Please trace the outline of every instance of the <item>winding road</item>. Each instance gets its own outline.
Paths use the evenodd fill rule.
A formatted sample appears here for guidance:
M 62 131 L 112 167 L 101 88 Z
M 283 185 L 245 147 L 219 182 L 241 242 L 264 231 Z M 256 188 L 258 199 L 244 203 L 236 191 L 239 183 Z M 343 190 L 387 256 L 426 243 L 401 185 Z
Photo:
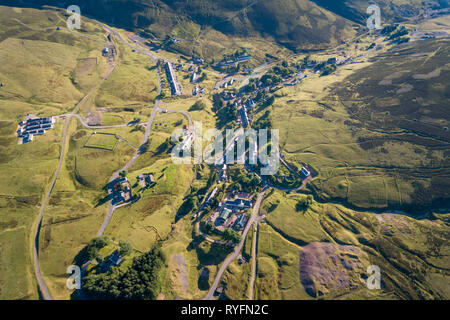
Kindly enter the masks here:
M 55 172 L 50 186 L 43 199 L 35 225 L 34 231 L 33 252 L 34 270 L 41 297 L 46 300 L 53 300 L 42 276 L 39 264 L 39 237 L 43 219 L 44 212 L 57 181 L 63 165 L 66 151 L 67 137 L 71 119 L 74 117 L 80 120 L 83 126 L 92 129 L 108 129 L 129 126 L 129 124 L 106 126 L 91 126 L 87 124 L 77 112 L 80 107 L 91 95 L 95 93 L 98 89 L 114 70 L 117 64 L 111 65 L 107 72 L 98 85 L 91 89 L 78 103 L 70 114 L 65 115 L 66 119 L 61 142 L 61 151 L 58 166 Z M 256 202 L 253 208 L 253 213 L 243 232 L 241 241 L 234 249 L 233 253 L 228 256 L 221 265 L 217 273 L 212 286 L 204 299 L 213 301 L 215 293 L 224 273 L 232 261 L 238 257 L 244 245 L 246 238 L 251 227 L 255 227 L 255 236 L 252 245 L 252 273 L 250 281 L 249 294 L 249 299 L 253 299 L 253 289 L 256 276 L 256 238 L 259 221 L 265 217 L 259 215 L 260 208 L 266 189 L 265 187 L 263 191 L 258 194 Z M 159 106 L 162 84 L 161 77 L 158 67 L 156 69 L 159 86 L 158 96 L 155 101 L 150 119 L 145 123 L 141 123 L 138 125 L 147 125 L 141 147 L 147 143 L 150 137 L 153 123 L 157 114 L 163 111 Z M 100 25 L 122 43 L 137 52 L 145 55 L 151 59 L 156 64 L 158 59 L 149 51 L 133 45 L 123 39 L 121 35 L 116 31 L 108 26 L 94 19 L 89 20 Z M 110 182 L 118 178 L 121 171 L 128 170 L 135 162 L 141 154 L 141 148 L 135 148 L 136 152 L 132 158 L 119 170 L 113 173 Z M 98 237 L 102 236 L 111 220 L 114 212 L 117 207 L 110 202 L 107 214 L 102 225 L 97 234 Z M 167 111 L 180 113 L 186 116 L 189 121 L 189 128 L 194 129 L 192 118 L 189 113 L 185 111 L 166 109 Z M 209 241 L 217 241 L 209 238 L 200 231 L 198 221 L 195 228 Z M 94 41 L 102 42 L 102 41 L 74 32 L 74 34 L 88 38 Z M 284 164 L 289 168 L 289 166 L 281 159 Z
M 79 120 L 83 127 L 90 129 L 110 129 L 124 127 L 130 127 L 140 125 L 145 125 L 148 123 L 138 123 L 130 124 L 132 123 L 123 124 L 111 125 L 107 126 L 95 125 L 90 125 L 78 114 L 64 114 L 59 116 L 60 117 L 64 117 L 71 116 L 75 117 Z
M 255 221 L 254 226 L 254 232 L 252 240 L 252 254 L 251 252 L 252 264 L 251 277 L 249 283 L 248 300 L 254 300 L 254 287 L 256 276 L 256 270 L 257 254 L 256 256 L 257 251 L 258 225 L 259 221 Z
M 66 140 L 71 119 L 74 117 L 78 118 L 84 126 L 93 129 L 105 129 L 119 127 L 128 125 L 102 126 L 91 126 L 84 122 L 81 116 L 77 114 L 79 108 L 92 94 L 96 92 L 103 83 L 111 74 L 117 65 L 112 63 L 99 84 L 90 90 L 88 94 L 81 99 L 70 114 L 66 115 L 66 120 L 61 143 L 61 151 L 58 166 L 55 172 L 51 185 L 42 202 L 34 231 L 33 257 L 35 274 L 41 297 L 45 300 L 53 300 L 42 276 L 39 263 L 39 237 L 42 224 L 43 213 L 49 200 L 58 178 L 63 164 L 66 150 Z M 159 90 L 157 98 L 155 102 L 152 114 L 149 120 L 146 124 L 146 129 L 142 145 L 147 142 L 151 133 L 152 125 L 157 113 L 163 110 L 158 107 L 161 93 L 161 76 L 157 68 L 157 76 L 159 84 Z M 98 21 L 90 19 L 92 21 L 99 24 L 110 33 L 111 33 L 124 44 L 132 48 L 136 51 L 146 55 L 156 64 L 157 60 L 150 52 L 136 48 L 124 41 L 120 34 L 104 24 Z M 108 213 L 103 224 L 98 232 L 98 236 L 102 236 L 116 208 L 111 202 Z M 111 181 L 117 178 L 120 172 L 129 168 L 135 161 L 141 153 L 139 148 L 131 160 L 121 169 L 113 174 Z M 172 110 L 170 111 L 180 112 L 187 116 L 190 124 L 192 124 L 192 120 L 188 112 Z
M 204 299 L 205 300 L 214 300 L 214 294 L 217 288 L 224 273 L 228 267 L 230 263 L 236 259 L 239 255 L 243 247 L 248 233 L 251 227 L 253 226 L 254 222 L 258 220 L 259 216 L 259 211 L 266 189 L 263 189 L 258 195 L 255 204 L 253 208 L 253 213 L 248 222 L 246 227 L 243 232 L 241 241 L 234 249 L 233 253 L 226 258 L 220 267 L 220 268 L 216 275 L 214 282 Z
M 82 98 L 67 117 L 61 142 L 61 151 L 58 166 L 56 170 L 50 187 L 44 198 L 40 208 L 39 214 L 37 218 L 36 227 L 34 233 L 33 259 L 34 263 L 35 274 L 38 284 L 40 293 L 43 299 L 48 300 L 53 300 L 44 281 L 40 270 L 39 259 L 39 238 L 43 215 L 45 209 L 60 173 L 64 160 L 66 148 L 66 139 L 70 122 L 73 116 L 75 116 L 79 108 L 103 83 L 110 75 L 113 71 L 116 65 L 112 65 L 108 70 L 105 76 L 98 85 L 89 91 L 89 93 Z
M 157 76 L 159 85 L 159 89 L 157 98 L 154 105 L 152 114 L 149 120 L 146 124 L 146 130 L 144 138 L 141 147 L 146 144 L 149 139 L 151 133 L 151 129 L 155 118 L 158 112 L 162 112 L 164 110 L 180 113 L 186 116 L 189 122 L 189 127 L 193 130 L 193 121 L 189 113 L 185 111 L 166 109 L 162 109 L 159 107 L 160 97 L 162 89 L 162 82 L 160 73 L 158 68 L 156 68 Z M 156 65 L 158 59 L 149 51 L 140 48 L 132 45 L 123 39 L 121 35 L 117 32 L 111 28 L 100 22 L 96 20 L 92 20 L 101 25 L 118 39 L 119 39 L 121 43 L 131 48 L 135 51 L 145 55 L 152 59 L 153 63 Z M 104 233 L 106 229 L 109 224 L 114 213 L 117 208 L 111 201 L 109 207 L 108 212 L 102 225 L 100 229 L 97 234 L 97 237 L 101 237 Z M 141 154 L 141 149 L 140 147 L 133 157 L 124 167 L 114 173 L 109 181 L 111 182 L 119 177 L 120 172 L 128 170 L 133 164 L 136 160 Z

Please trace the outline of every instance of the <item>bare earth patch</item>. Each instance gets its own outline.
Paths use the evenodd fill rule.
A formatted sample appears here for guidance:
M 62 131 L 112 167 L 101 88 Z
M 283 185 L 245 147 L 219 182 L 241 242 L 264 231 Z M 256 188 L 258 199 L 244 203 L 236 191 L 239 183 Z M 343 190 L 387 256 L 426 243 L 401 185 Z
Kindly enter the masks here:
M 87 58 L 85 59 L 79 60 L 76 68 L 76 72 L 78 76 L 82 76 L 86 74 L 92 73 L 96 69 L 97 65 L 97 58 Z
M 397 78 L 401 77 L 403 73 L 406 73 L 410 71 L 408 70 L 402 70 L 404 71 L 399 71 L 392 74 L 386 77 L 378 83 L 380 84 L 378 85 L 392 85 L 392 80 Z
M 173 278 L 177 285 L 185 295 L 186 295 L 190 294 L 189 293 L 188 270 L 186 264 L 186 260 L 184 256 L 180 254 L 176 254 L 178 255 L 173 256 L 172 261 L 174 269 L 172 272 Z
M 397 90 L 397 94 L 400 94 L 410 92 L 414 87 L 412 85 L 408 84 L 405 84 L 401 86 L 400 89 Z
M 304 247 L 300 254 L 299 273 L 301 283 L 307 293 L 313 297 L 322 296 L 336 290 L 344 290 L 353 289 L 361 286 L 364 282 L 361 275 L 366 273 L 365 263 L 367 260 L 366 254 L 354 246 L 346 245 L 336 245 L 331 243 L 315 242 Z
M 396 231 L 402 236 L 406 238 L 413 235 L 412 226 L 406 217 L 398 214 L 393 214 L 387 213 L 389 214 L 381 214 L 376 216 L 379 222 L 381 227 L 381 231 L 386 234 L 390 234 L 394 228 L 398 230 Z
M 87 121 L 88 125 L 92 126 L 101 125 L 102 121 L 101 114 L 97 113 L 88 112 Z
M 413 77 L 414 79 L 423 80 L 429 79 L 437 77 L 439 77 L 441 73 L 441 69 L 439 68 L 437 68 L 437 69 L 427 74 L 417 74 L 413 75 Z

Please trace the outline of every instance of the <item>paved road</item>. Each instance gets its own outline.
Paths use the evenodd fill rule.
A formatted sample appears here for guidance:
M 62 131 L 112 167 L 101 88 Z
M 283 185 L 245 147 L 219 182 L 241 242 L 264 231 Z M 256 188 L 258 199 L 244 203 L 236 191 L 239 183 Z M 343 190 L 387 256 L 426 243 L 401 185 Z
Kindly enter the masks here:
M 153 55 L 149 50 L 146 50 L 136 46 L 131 45 L 130 43 L 124 40 L 120 34 L 108 26 L 94 19 L 90 19 L 93 21 L 101 25 L 109 32 L 115 36 L 123 44 L 129 47 L 135 51 L 145 55 L 149 57 L 156 65 L 158 58 Z M 163 111 L 159 106 L 160 96 L 162 89 L 162 85 L 161 76 L 158 69 L 156 68 L 159 85 L 159 89 L 158 96 L 155 102 L 154 108 L 150 119 L 147 124 L 144 139 L 142 145 L 146 143 L 150 137 L 152 125 L 153 125 L 154 119 L 157 113 Z M 108 211 L 107 215 L 97 235 L 98 237 L 102 236 L 108 225 L 116 208 L 111 201 Z M 110 181 L 112 181 L 118 178 L 121 171 L 128 170 L 140 155 L 140 151 L 138 151 L 128 163 L 124 167 L 113 174 Z M 190 128 L 193 128 L 193 122 L 191 117 L 189 113 L 184 111 L 177 110 L 165 109 L 168 111 L 181 113 L 185 115 L 188 119 Z
M 189 113 L 185 111 L 180 110 L 168 109 L 164 109 L 167 110 L 169 112 L 174 112 L 182 114 L 188 118 L 189 126 L 189 128 L 192 132 L 194 129 L 193 121 Z
M 43 299 L 48 300 L 53 300 L 44 281 L 40 270 L 39 259 L 39 254 L 38 250 L 39 246 L 39 236 L 42 223 L 43 214 L 50 197 L 60 173 L 64 160 L 65 153 L 66 147 L 66 139 L 71 118 L 75 115 L 79 108 L 101 85 L 108 77 L 112 72 L 115 69 L 113 68 L 108 71 L 106 75 L 97 86 L 92 89 L 87 95 L 83 97 L 73 110 L 67 117 L 66 122 L 63 133 L 61 144 L 61 151 L 58 166 L 54 175 L 51 186 L 44 198 L 43 202 L 42 202 L 37 220 L 36 226 L 34 234 L 34 240 L 33 257 L 35 273 L 36 278 L 38 283 L 39 289 Z
M 144 137 L 142 145 L 144 145 L 148 140 L 150 136 L 153 123 L 157 113 L 162 110 L 158 107 L 159 99 L 159 95 L 161 92 L 161 87 L 160 85 L 159 93 L 155 103 L 151 117 L 147 124 L 146 132 Z M 106 229 L 111 219 L 114 212 L 117 207 L 113 204 L 111 200 L 108 212 L 102 225 L 100 229 L 97 234 L 97 237 L 101 237 Z M 133 164 L 136 160 L 141 154 L 140 147 L 130 161 L 126 163 L 124 167 L 114 173 L 109 181 L 111 182 L 119 177 L 120 172 L 128 170 Z M 159 78 L 159 74 L 158 72 L 158 80 Z
M 35 271 L 35 275 L 38 283 L 39 289 L 43 299 L 47 300 L 51 300 L 52 298 L 44 281 L 40 270 L 38 250 L 39 246 L 39 237 L 42 221 L 43 213 L 59 176 L 64 160 L 66 145 L 66 139 L 70 121 L 74 116 L 83 121 L 76 113 L 81 105 L 95 92 L 110 75 L 116 67 L 115 63 L 114 65 L 110 66 L 101 82 L 95 87 L 76 105 L 74 109 L 67 117 L 62 139 L 61 144 L 61 152 L 58 166 L 56 171 L 50 188 L 45 196 L 41 206 L 36 225 L 34 236 L 34 241 L 33 256 Z M 161 85 L 159 91 L 152 115 L 147 125 L 143 144 L 147 142 L 150 135 L 152 124 L 157 112 L 161 110 L 158 108 L 159 96 L 161 92 Z M 99 234 L 103 234 L 104 230 L 109 222 L 114 211 L 115 207 L 111 203 L 108 214 L 102 227 L 99 232 Z M 134 157 L 119 171 L 114 174 L 112 180 L 116 178 L 120 171 L 129 169 L 128 168 L 132 165 L 139 155 L 139 151 L 138 150 Z M 101 25 L 107 30 L 115 35 L 123 43 L 131 47 L 133 47 L 125 42 L 119 34 L 100 22 L 93 20 Z M 149 53 L 141 52 L 152 58 L 156 65 L 156 59 Z M 157 69 L 157 75 L 159 83 L 161 84 L 161 77 Z
M 257 200 L 254 206 L 252 215 L 248 222 L 246 227 L 243 232 L 241 241 L 235 248 L 233 253 L 227 257 L 221 266 L 210 289 L 208 293 L 203 300 L 214 300 L 214 293 L 216 290 L 224 273 L 228 267 L 230 263 L 238 257 L 243 247 L 248 233 L 253 224 L 256 220 L 258 218 L 260 206 L 262 202 L 266 190 L 265 189 L 258 194 Z
M 142 145 L 144 145 L 148 140 L 150 136 L 153 123 L 157 113 L 164 111 L 159 106 L 160 96 L 162 89 L 162 85 L 161 76 L 157 67 L 156 71 L 159 84 L 159 90 L 157 98 L 154 105 L 152 114 L 150 119 L 146 125 L 146 130 Z M 140 53 L 145 55 L 152 59 L 152 61 L 156 64 L 158 59 L 149 51 L 140 48 L 132 45 L 123 39 L 119 33 L 99 21 L 93 20 L 104 27 L 108 31 L 114 35 L 117 38 L 125 45 Z M 117 208 L 111 201 L 109 207 L 108 212 L 102 225 L 100 229 L 97 234 L 97 237 L 101 237 L 104 233 L 112 217 L 114 212 Z M 124 171 L 129 169 L 140 155 L 140 147 L 139 149 L 130 161 L 122 168 L 114 173 L 111 178 L 109 182 L 113 181 L 119 177 L 120 172 Z M 168 111 L 181 113 L 185 115 L 188 119 L 190 128 L 193 128 L 193 122 L 191 117 L 189 113 L 184 111 L 177 110 L 165 109 Z
M 256 265 L 257 257 L 256 252 L 257 244 L 258 226 L 258 222 L 260 221 L 255 221 L 254 226 L 254 233 L 252 241 L 252 251 L 251 255 L 252 259 L 252 270 L 251 277 L 249 282 L 249 286 L 248 299 L 250 300 L 254 300 L 254 286 L 256 275 Z
M 201 231 L 200 226 L 200 220 L 198 219 L 195 224 L 195 228 L 197 233 L 201 235 L 204 239 L 211 243 L 223 245 L 227 245 L 230 243 L 226 241 L 216 240 L 210 237 Z
M 111 200 L 108 212 L 102 225 L 100 229 L 97 234 L 97 237 L 101 237 L 106 229 L 111 219 L 114 212 L 117 207 L 113 204 Z M 150 120 L 147 124 L 147 128 L 146 133 L 144 137 L 143 144 L 145 144 L 148 140 L 150 135 L 151 129 L 154 119 L 156 115 L 161 110 L 157 107 L 158 99 L 160 98 L 157 98 Z M 120 172 L 128 170 L 133 164 L 140 155 L 142 153 L 138 150 L 130 161 L 126 163 L 124 167 L 114 173 L 109 181 L 111 182 L 115 180 L 119 177 Z
M 153 123 L 157 113 L 164 110 L 158 107 L 159 99 L 159 95 L 158 96 L 149 122 L 148 121 L 146 125 L 146 133 L 142 145 L 144 145 L 148 140 L 150 136 Z M 117 208 L 117 206 L 113 205 L 111 200 L 108 212 L 102 225 L 100 229 L 97 234 L 97 237 L 101 237 L 109 224 L 111 219 L 114 212 Z M 133 157 L 124 167 L 114 173 L 109 181 L 111 182 L 119 177 L 120 172 L 128 170 L 133 164 L 136 160 L 141 154 L 140 150 L 139 148 L 137 152 Z M 176 110 L 167 110 L 169 111 L 181 113 L 185 115 L 188 119 L 190 124 L 192 125 L 192 121 L 191 116 L 187 112 Z M 161 84 L 160 86 L 160 90 L 159 94 L 161 94 Z
M 207 192 L 204 197 L 201 204 L 200 203 L 200 208 L 197 212 L 197 217 L 195 221 L 195 228 L 196 232 L 202 236 L 203 238 L 209 242 L 223 245 L 227 245 L 228 243 L 229 242 L 216 240 L 212 238 L 211 238 L 207 235 L 201 231 L 200 226 L 201 219 L 202 217 L 200 214 L 200 213 L 207 198 L 210 193 L 208 192 Z M 217 189 L 217 188 L 218 187 L 214 188 Z
M 72 114 L 72 116 L 77 118 L 79 120 L 83 127 L 90 129 L 110 129 L 124 127 L 130 127 L 140 125 L 145 125 L 148 123 L 134 123 L 120 124 L 107 126 L 91 125 L 87 124 L 83 118 L 78 114 Z M 64 115 L 60 115 L 59 117 L 70 116 L 70 114 L 62 114 Z

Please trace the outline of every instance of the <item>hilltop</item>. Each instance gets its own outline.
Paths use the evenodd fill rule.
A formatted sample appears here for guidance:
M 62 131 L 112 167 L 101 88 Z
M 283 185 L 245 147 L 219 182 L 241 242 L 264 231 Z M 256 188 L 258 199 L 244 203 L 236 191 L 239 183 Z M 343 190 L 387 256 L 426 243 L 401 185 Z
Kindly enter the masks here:
M 146 0 L 121 1 L 111 0 L 89 1 L 77 0 L 69 3 L 79 5 L 82 9 L 83 14 L 88 14 L 109 24 L 130 30 L 140 31 L 150 37 L 163 39 L 167 36 L 176 37 L 181 41 L 175 48 L 184 54 L 191 54 L 192 50 L 205 58 L 211 58 L 214 52 L 225 50 L 219 44 L 232 39 L 236 41 L 258 38 L 276 43 L 294 50 L 317 50 L 337 45 L 355 34 L 358 27 L 355 23 L 332 12 L 311 1 L 303 0 L 261 0 L 257 1 L 241 0 L 229 0 L 223 1 L 203 0 L 185 1 L 163 0 L 150 1 Z M 33 0 L 32 3 L 40 5 L 66 6 L 60 1 L 51 1 Z M 212 46 L 217 50 L 207 50 Z M 239 49 L 239 43 L 233 44 Z
M 84 13 L 121 28 L 140 31 L 148 35 L 161 39 L 167 36 L 176 36 L 183 42 L 176 49 L 187 55 L 195 46 L 208 47 L 199 40 L 206 39 L 212 42 L 222 35 L 247 39 L 257 37 L 273 41 L 294 50 L 319 50 L 338 44 L 354 35 L 359 28 L 364 25 L 367 18 L 366 10 L 369 5 L 367 1 L 355 0 L 336 1 L 324 0 L 226 0 L 222 1 L 204 0 L 181 1 L 177 0 L 134 0 L 130 1 L 104 0 L 93 1 L 77 0 L 66 3 L 55 0 L 32 0 L 28 2 L 40 5 L 67 6 L 71 4 L 79 5 Z M 416 0 L 401 1 L 397 0 L 392 1 L 382 0 L 376 2 L 380 6 L 384 22 L 396 21 L 418 16 L 424 8 L 437 8 L 448 7 L 448 0 L 431 1 L 426 3 Z M 210 58 L 211 53 L 204 52 L 205 58 Z M 202 55 L 202 49 L 195 52 Z

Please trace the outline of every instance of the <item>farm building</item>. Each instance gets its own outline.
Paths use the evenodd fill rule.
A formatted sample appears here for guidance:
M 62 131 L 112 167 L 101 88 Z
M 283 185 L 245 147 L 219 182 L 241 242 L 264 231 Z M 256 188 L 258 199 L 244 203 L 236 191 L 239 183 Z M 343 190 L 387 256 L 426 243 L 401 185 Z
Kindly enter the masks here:
M 241 214 L 236 221 L 233 227 L 235 227 L 233 228 L 238 231 L 243 230 L 248 220 L 248 218 L 246 214 Z
M 304 166 L 301 170 L 301 174 L 305 176 L 305 177 L 309 177 L 310 175 L 310 171 L 308 171 Z
M 229 207 L 234 209 L 235 210 L 242 210 L 250 208 L 252 208 L 252 200 L 237 198 L 233 200 L 229 200 L 224 203 L 225 207 Z
M 139 182 L 142 188 L 145 188 L 152 185 L 152 184 L 156 183 L 155 179 L 153 175 L 154 174 L 142 174 L 138 176 L 138 178 Z
M 232 214 L 232 210 L 228 209 L 230 208 L 223 207 L 219 215 L 218 219 L 219 221 L 219 218 L 222 223 L 226 221 L 230 216 Z
M 17 136 L 22 139 L 22 144 L 27 143 L 33 140 L 33 136 L 37 135 L 41 135 L 45 134 L 46 130 L 53 129 L 56 121 L 53 117 L 39 118 L 32 118 L 27 116 L 27 120 L 20 122 L 17 131 Z

